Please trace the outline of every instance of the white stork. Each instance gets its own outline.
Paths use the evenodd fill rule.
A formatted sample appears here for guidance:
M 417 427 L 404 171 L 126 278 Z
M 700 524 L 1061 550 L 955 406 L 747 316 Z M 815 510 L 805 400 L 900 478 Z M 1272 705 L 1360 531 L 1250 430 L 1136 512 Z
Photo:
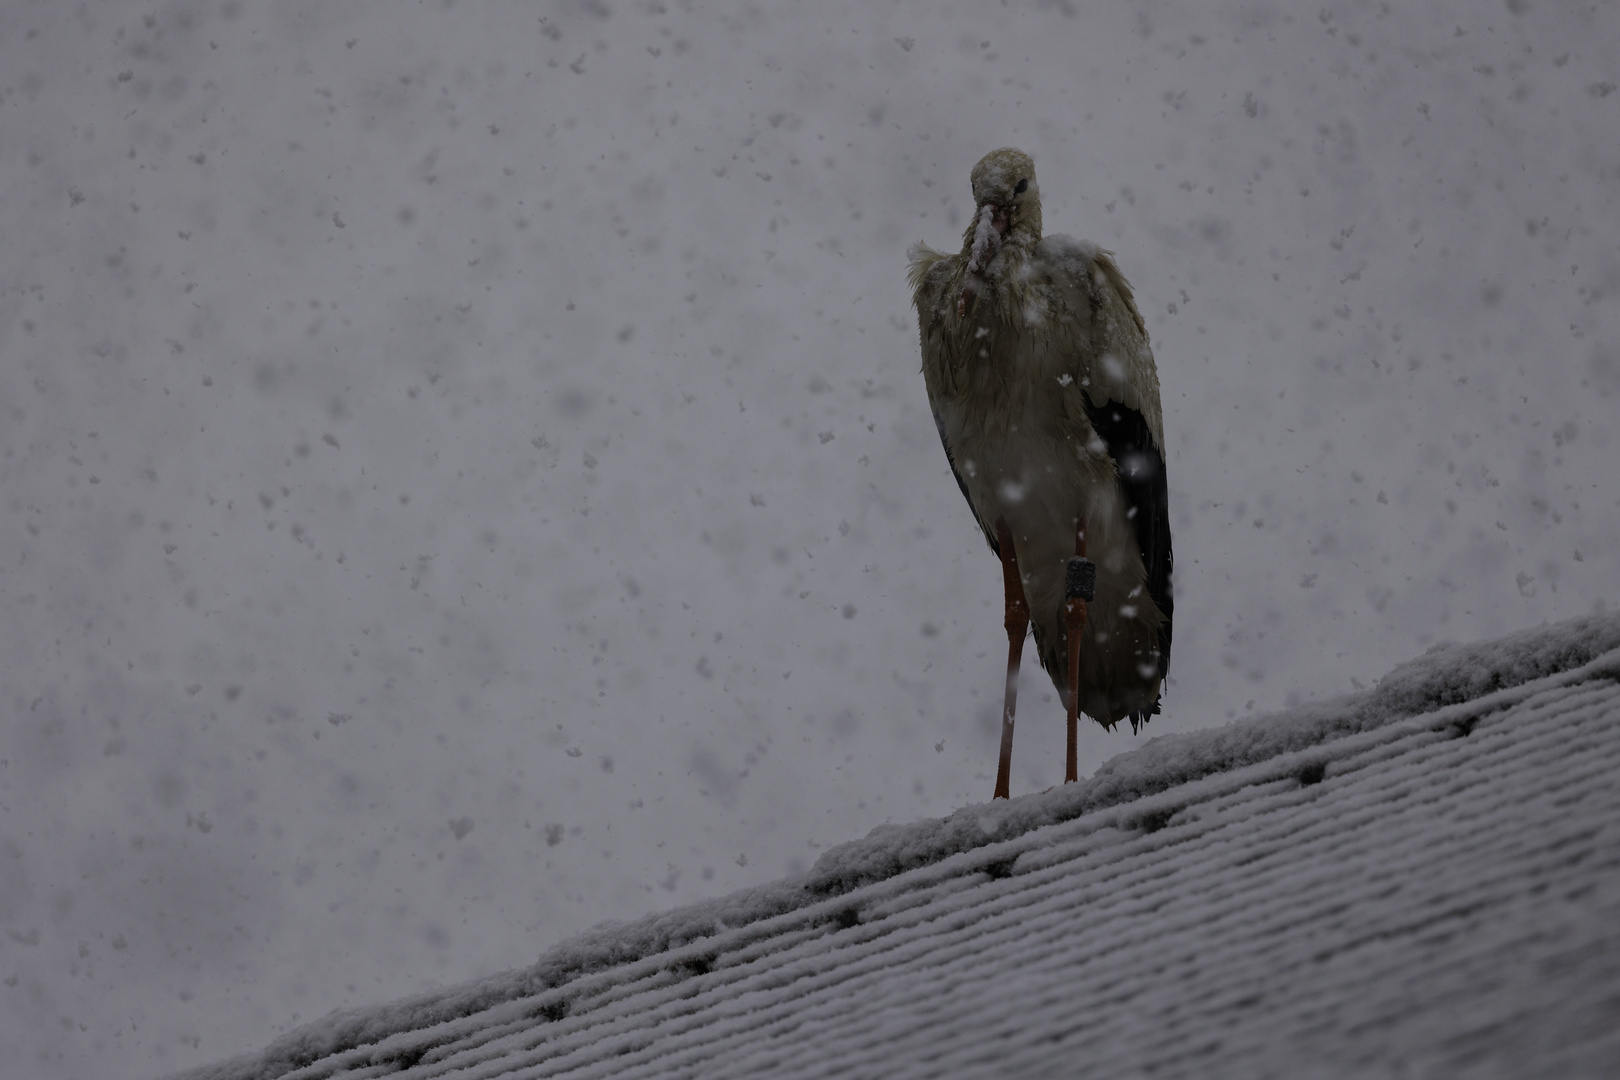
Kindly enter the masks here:
M 922 368 L 933 413 L 952 471 L 1004 571 L 1009 657 L 995 798 L 1008 797 L 1017 680 L 1024 638 L 1032 620 L 1039 655 L 1067 708 L 1066 782 L 1077 779 L 1076 732 L 1078 711 L 1109 728 L 1128 718 L 1134 731 L 1156 713 L 1170 657 L 1172 620 L 1172 562 L 1159 382 L 1144 322 L 1111 253 L 1059 233 L 1043 237 L 1039 188 L 1030 156 L 1005 147 L 988 154 L 974 167 L 971 179 L 976 211 L 955 256 L 917 244 L 911 251 L 910 278 L 919 320 Z

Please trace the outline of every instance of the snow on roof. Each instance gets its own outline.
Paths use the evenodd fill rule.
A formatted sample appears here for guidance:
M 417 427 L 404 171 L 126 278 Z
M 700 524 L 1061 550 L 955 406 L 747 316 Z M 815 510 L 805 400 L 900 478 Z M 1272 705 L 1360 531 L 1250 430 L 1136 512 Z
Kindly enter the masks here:
M 232 1078 L 764 1076 L 1318 1076 L 1330 1074 L 1620 1076 L 1620 617 L 1608 614 L 1536 629 L 1488 643 L 1440 647 L 1394 670 L 1372 691 L 1202 732 L 1161 737 L 1114 759 L 1085 781 L 1005 803 L 968 807 L 942 820 L 887 827 L 827 852 L 807 874 L 626 924 L 608 924 L 550 950 L 531 967 L 379 1008 L 343 1011 L 278 1040 L 262 1053 L 190 1072 L 191 1080 Z

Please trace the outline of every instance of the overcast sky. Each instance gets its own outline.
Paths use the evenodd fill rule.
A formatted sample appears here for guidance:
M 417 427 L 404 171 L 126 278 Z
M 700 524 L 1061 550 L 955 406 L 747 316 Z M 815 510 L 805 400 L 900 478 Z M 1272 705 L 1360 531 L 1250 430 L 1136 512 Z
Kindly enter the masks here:
M 1412 5 L 1161 2 L 718 4 L 600 1 L 548 4 L 0 4 L 0 1055 L 42 1077 L 155 1073 L 253 1048 L 302 1019 L 521 964 L 566 934 L 803 869 L 823 846 L 989 797 L 1004 658 L 999 572 L 950 474 L 927 410 L 904 271 L 909 242 L 955 248 L 971 211 L 968 171 L 986 150 L 1016 144 L 1036 159 L 1047 226 L 1114 249 L 1147 318 L 1161 375 L 1177 569 L 1176 643 L 1165 710 L 1140 736 L 1082 730 L 1081 773 L 1145 739 L 1352 690 L 1425 648 L 1588 612 L 1620 599 L 1614 416 L 1620 389 L 1620 8 L 1550 0 Z M 1028 652 L 1012 787 L 1036 791 L 1061 779 L 1062 711 Z

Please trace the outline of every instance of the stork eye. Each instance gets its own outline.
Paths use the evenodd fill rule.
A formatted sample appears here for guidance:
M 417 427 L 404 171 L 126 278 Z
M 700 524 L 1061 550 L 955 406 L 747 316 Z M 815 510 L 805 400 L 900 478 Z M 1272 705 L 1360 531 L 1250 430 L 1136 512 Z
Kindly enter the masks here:
M 1028 179 L 1021 179 L 1016 186 L 1014 190 L 1015 195 L 1024 193 L 1028 187 Z

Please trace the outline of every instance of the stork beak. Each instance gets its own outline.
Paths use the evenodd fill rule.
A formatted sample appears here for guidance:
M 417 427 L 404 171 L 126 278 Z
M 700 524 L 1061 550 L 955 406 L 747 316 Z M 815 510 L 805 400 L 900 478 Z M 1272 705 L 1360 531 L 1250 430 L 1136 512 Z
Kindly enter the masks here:
M 976 212 L 972 241 L 961 294 L 956 305 L 959 319 L 965 315 L 967 304 L 978 288 L 979 277 L 996 253 L 1005 235 L 1007 225 L 1005 212 L 997 204 L 987 201 L 980 204 Z
M 980 205 L 980 212 L 989 211 L 991 224 L 999 236 L 1005 237 L 1010 223 L 1009 216 L 1006 209 L 997 203 L 988 201 Z

